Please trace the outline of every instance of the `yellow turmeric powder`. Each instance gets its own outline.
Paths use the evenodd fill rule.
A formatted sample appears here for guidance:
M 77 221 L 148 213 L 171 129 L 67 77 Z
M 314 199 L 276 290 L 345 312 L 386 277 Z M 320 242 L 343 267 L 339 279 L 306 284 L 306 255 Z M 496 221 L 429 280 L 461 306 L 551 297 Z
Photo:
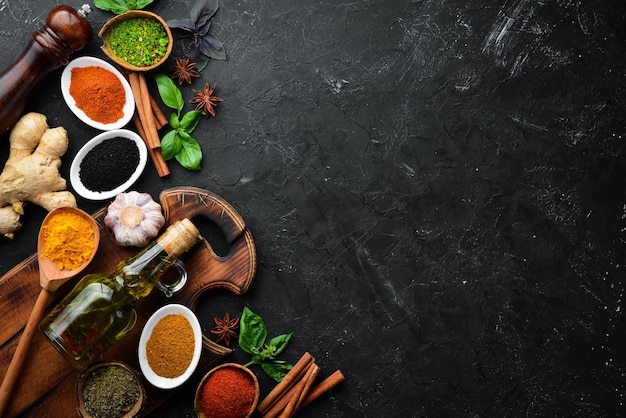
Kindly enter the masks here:
M 59 270 L 73 270 L 83 265 L 92 255 L 95 247 L 94 236 L 94 232 L 89 222 L 78 215 L 70 212 L 61 212 L 55 215 L 42 227 L 43 249 L 41 256 L 45 257 L 56 263 Z

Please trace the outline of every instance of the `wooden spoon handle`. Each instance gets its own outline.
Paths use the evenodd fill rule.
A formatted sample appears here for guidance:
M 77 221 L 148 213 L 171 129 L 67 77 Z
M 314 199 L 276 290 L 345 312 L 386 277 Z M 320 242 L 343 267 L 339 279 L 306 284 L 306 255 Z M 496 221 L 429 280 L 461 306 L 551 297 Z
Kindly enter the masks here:
M 30 345 L 39 323 L 42 319 L 52 293 L 42 288 L 23 331 L 17 347 L 14 353 L 0 388 L 0 417 L 4 416 L 4 413 L 14 386 L 29 349 Z

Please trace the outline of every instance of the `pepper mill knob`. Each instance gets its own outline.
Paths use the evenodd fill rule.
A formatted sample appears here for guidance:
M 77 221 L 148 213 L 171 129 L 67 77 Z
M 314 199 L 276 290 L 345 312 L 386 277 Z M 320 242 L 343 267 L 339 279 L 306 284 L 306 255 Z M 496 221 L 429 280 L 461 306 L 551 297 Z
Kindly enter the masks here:
M 40 32 L 47 34 L 46 28 L 52 31 L 52 34 L 58 36 L 61 42 L 57 42 L 56 47 L 68 47 L 72 50 L 67 53 L 66 62 L 72 52 L 80 50 L 87 46 L 90 41 L 93 34 L 92 27 L 85 18 L 90 11 L 90 7 L 85 4 L 77 11 L 66 5 L 57 6 L 48 15 L 46 21 L 46 25 Z
M 18 120 L 25 108 L 28 97 L 33 88 L 46 76 L 54 70 L 68 63 L 70 55 L 74 52 L 84 48 L 90 43 L 93 35 L 93 30 L 90 24 L 85 18 L 91 9 L 86 4 L 78 11 L 66 5 L 61 5 L 53 8 L 46 18 L 46 24 L 39 30 L 34 33 L 26 48 L 15 62 L 0 74 L 0 136 L 4 135 Z

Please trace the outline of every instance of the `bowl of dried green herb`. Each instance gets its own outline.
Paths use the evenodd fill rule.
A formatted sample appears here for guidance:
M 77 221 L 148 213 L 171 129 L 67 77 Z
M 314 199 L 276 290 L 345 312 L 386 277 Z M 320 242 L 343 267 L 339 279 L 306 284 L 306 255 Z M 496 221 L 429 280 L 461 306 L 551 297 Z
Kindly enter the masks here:
M 105 23 L 98 34 L 103 41 L 102 50 L 113 62 L 130 71 L 149 71 L 161 65 L 170 56 L 173 46 L 173 36 L 166 22 L 157 14 L 143 10 L 130 10 L 114 17 Z
M 138 372 L 122 362 L 102 362 L 94 365 L 85 370 L 81 375 L 77 385 L 78 411 L 83 418 L 92 417 L 107 417 L 124 418 L 137 416 L 141 410 L 145 397 L 145 391 L 141 383 Z

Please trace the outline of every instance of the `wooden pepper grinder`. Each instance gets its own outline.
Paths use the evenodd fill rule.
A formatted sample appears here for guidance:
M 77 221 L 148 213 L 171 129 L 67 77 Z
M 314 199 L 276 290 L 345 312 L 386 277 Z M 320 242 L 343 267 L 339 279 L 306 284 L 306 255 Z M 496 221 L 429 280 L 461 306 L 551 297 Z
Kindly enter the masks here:
M 8 68 L 0 74 L 0 137 L 14 126 L 24 110 L 29 94 L 42 79 L 54 70 L 68 63 L 70 54 L 84 48 L 90 43 L 93 33 L 90 23 L 86 20 L 86 16 L 91 10 L 88 4 L 84 4 L 78 11 L 66 5 L 56 6 L 47 16 L 45 25 L 39 30 L 33 33 L 33 37 L 18 59 Z

